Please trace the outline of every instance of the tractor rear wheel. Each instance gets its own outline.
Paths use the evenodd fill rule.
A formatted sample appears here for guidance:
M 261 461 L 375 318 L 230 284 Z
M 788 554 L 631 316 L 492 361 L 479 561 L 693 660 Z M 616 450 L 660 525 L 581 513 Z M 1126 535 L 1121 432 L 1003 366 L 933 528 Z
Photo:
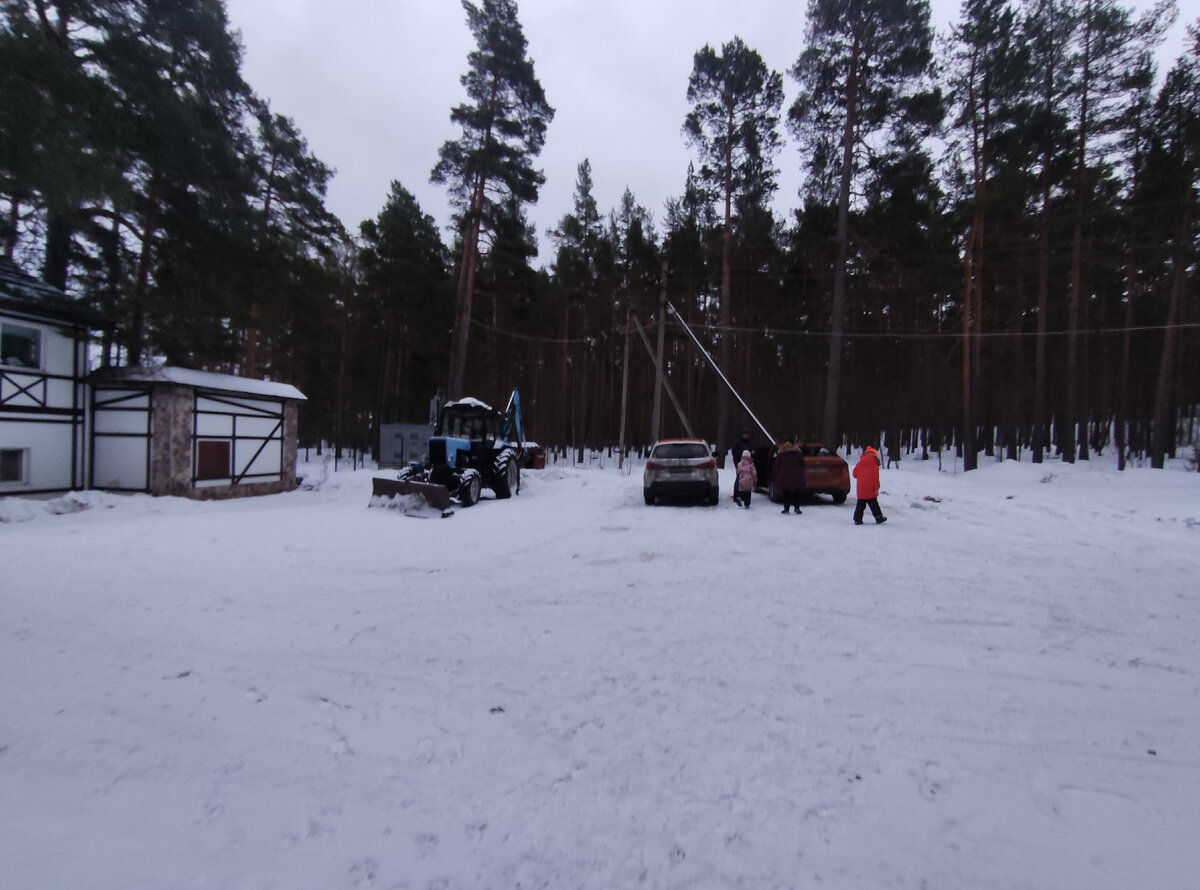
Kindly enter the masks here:
M 506 499 L 519 492 L 520 480 L 520 468 L 515 452 L 510 449 L 505 449 L 497 456 L 494 466 L 494 483 L 492 487 L 498 499 Z

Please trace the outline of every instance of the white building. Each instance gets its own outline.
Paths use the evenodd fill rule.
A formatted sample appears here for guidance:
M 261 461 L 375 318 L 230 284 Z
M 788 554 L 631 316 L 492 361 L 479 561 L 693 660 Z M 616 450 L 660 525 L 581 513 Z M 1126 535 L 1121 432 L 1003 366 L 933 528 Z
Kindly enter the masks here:
M 87 348 L 90 331 L 107 325 L 61 292 L 21 272 L 11 261 L 0 258 L 0 496 L 51 493 L 88 487 L 205 499 L 274 493 L 294 489 L 299 405 L 306 397 L 291 385 L 178 368 L 108 368 L 88 375 Z
M 51 492 L 86 487 L 86 421 L 87 391 L 83 381 L 87 371 L 86 349 L 90 330 L 98 326 L 100 321 L 61 292 L 21 272 L 12 262 L 0 257 L 0 494 Z

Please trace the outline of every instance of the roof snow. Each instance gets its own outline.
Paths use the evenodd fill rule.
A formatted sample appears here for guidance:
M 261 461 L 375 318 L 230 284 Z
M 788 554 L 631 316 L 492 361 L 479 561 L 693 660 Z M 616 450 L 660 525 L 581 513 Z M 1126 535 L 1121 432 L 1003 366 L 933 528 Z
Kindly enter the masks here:
M 307 400 L 304 395 L 293 385 L 231 375 L 166 366 L 155 368 L 137 368 L 133 367 L 109 369 L 100 374 L 102 379 L 107 380 L 174 384 L 204 389 L 258 396 L 298 400 Z

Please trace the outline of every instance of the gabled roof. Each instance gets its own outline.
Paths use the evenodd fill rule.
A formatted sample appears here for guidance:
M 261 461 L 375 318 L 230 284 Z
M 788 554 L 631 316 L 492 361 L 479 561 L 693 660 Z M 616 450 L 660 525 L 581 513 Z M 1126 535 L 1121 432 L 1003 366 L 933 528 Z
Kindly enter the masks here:
M 112 327 L 112 323 L 107 322 L 92 308 L 74 299 L 59 289 L 24 272 L 13 261 L 0 256 L 0 309 L 20 314 L 27 317 L 59 322 L 68 322 L 80 326 L 100 328 Z
M 90 376 L 96 383 L 112 383 L 133 382 L 187 386 L 205 390 L 245 395 L 306 401 L 306 396 L 293 385 L 231 375 L 166 366 L 155 368 L 127 367 L 99 369 Z

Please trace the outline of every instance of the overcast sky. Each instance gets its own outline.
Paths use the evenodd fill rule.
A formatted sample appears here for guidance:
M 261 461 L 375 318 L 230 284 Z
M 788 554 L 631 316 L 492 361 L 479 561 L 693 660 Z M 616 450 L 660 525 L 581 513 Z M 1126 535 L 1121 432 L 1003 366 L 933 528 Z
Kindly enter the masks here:
M 596 200 L 603 215 L 617 206 L 626 186 L 662 227 L 664 201 L 682 192 L 688 162 L 696 156 L 681 134 L 694 53 L 707 43 L 718 49 L 736 35 L 761 54 L 768 67 L 784 75 L 785 114 L 797 91 L 787 71 L 803 48 L 805 2 L 790 0 L 518 0 L 519 15 L 537 75 L 556 114 L 537 165 L 547 174 L 538 204 L 526 209 L 539 234 L 542 251 L 535 265 L 550 264 L 552 248 L 544 233 L 571 210 L 578 163 L 590 159 Z M 449 120 L 450 109 L 466 97 L 460 83 L 473 43 L 458 0 L 342 0 L 334 11 L 326 0 L 225 0 L 232 26 L 241 32 L 245 53 L 243 75 L 274 111 L 293 118 L 316 156 L 337 171 L 329 187 L 328 205 L 352 232 L 382 209 L 391 180 L 398 180 L 442 226 L 444 240 L 451 241 L 446 190 L 427 182 L 441 144 L 459 135 Z M 797 207 L 801 159 L 785 128 L 785 146 L 777 160 L 780 173 L 777 208 Z M 935 26 L 944 29 L 958 15 L 958 0 L 933 0 Z M 1171 43 L 1179 46 L 1180 24 Z

